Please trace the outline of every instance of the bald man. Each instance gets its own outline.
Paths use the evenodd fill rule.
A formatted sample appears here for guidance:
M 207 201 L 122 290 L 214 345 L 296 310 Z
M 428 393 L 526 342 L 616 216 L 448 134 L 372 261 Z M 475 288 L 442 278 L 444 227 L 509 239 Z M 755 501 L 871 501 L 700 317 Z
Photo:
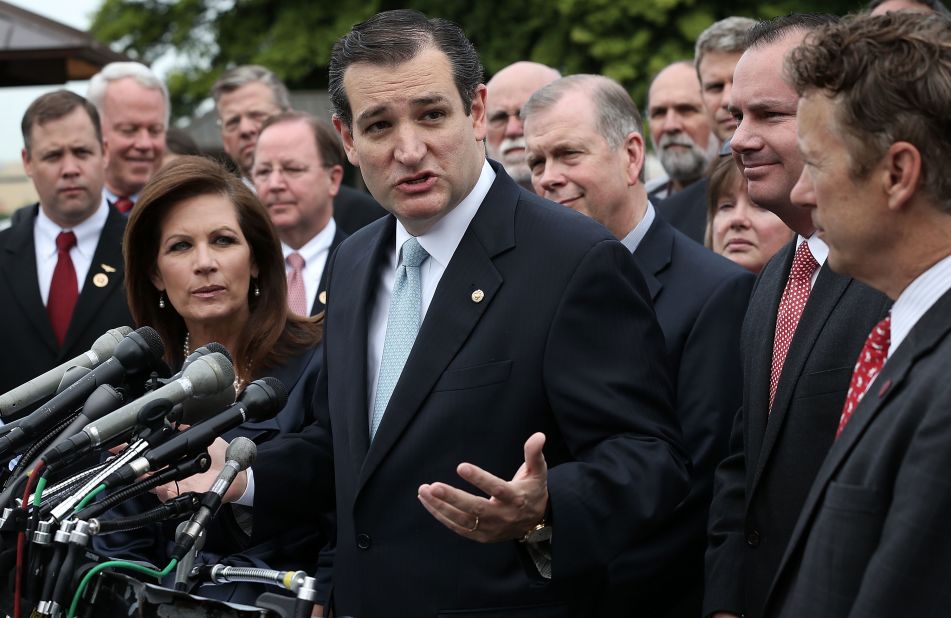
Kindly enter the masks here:
M 535 91 L 562 76 L 558 71 L 545 65 L 521 60 L 502 69 L 487 83 L 487 108 L 488 128 L 486 142 L 489 157 L 500 162 L 511 177 L 528 190 L 532 190 L 530 171 L 525 161 L 526 155 L 526 147 L 523 135 L 523 123 L 520 117 L 521 108 Z

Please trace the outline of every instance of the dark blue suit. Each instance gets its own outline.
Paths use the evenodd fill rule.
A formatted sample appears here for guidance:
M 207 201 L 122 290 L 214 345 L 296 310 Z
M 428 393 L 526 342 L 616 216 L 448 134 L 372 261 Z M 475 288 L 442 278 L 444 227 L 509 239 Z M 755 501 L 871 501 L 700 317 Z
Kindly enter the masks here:
M 740 332 L 754 278 L 750 272 L 690 240 L 657 216 L 633 254 L 646 280 L 665 339 L 675 390 L 675 408 L 693 464 L 693 479 L 688 497 L 650 540 L 624 553 L 611 567 L 612 592 L 600 614 L 606 617 L 633 616 L 698 617 L 703 597 L 703 560 L 708 510 L 713 491 L 713 477 L 716 466 L 726 454 L 732 419 L 741 402 L 742 373 L 740 358 Z
M 318 383 L 318 423 L 299 436 L 289 436 L 262 446 L 255 464 L 255 533 L 278 530 L 287 517 L 336 505 L 338 532 L 334 572 L 335 613 L 370 618 L 394 615 L 412 616 L 547 617 L 585 615 L 603 585 L 605 568 L 620 548 L 649 536 L 653 528 L 684 496 L 686 475 L 677 426 L 672 414 L 662 337 L 649 304 L 646 288 L 629 252 L 594 221 L 522 190 L 494 163 L 497 177 L 444 272 L 372 445 L 369 440 L 366 359 L 368 315 L 378 289 L 381 264 L 394 245 L 395 221 L 391 216 L 368 226 L 341 244 L 330 267 L 325 369 Z M 464 487 L 455 470 L 460 462 L 469 461 L 507 479 L 523 464 L 523 442 L 535 431 L 545 432 L 551 515 L 554 526 L 552 581 L 541 579 L 519 542 L 480 544 L 456 535 L 433 518 L 415 497 L 420 484 L 440 481 Z M 287 462 L 294 462 L 300 501 L 286 500 Z

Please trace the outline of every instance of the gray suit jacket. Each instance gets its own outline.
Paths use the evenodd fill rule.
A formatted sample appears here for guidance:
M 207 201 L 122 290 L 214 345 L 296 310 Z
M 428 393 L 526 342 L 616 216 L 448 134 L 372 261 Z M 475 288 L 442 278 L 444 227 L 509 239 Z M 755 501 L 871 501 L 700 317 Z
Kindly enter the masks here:
M 951 382 L 948 378 L 951 355 L 951 292 L 947 292 L 919 321 L 882 369 L 823 463 L 806 500 L 766 606 L 766 615 L 819 618 L 915 616 L 947 616 L 951 610 L 951 587 L 947 586 L 951 561 L 951 478 Z

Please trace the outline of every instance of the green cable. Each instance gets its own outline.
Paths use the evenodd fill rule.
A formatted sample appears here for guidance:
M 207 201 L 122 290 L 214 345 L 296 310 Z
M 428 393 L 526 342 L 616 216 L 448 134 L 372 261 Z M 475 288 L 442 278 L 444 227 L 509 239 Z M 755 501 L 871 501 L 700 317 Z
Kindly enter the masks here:
M 95 496 L 106 489 L 106 484 L 100 484 L 82 499 L 79 503 L 75 508 L 73 512 L 76 513 L 83 509 Z
M 47 480 L 45 476 L 41 476 L 34 491 L 34 496 L 33 503 L 34 507 L 39 507 L 41 503 L 41 497 L 47 483 Z
M 67 614 L 67 618 L 74 618 L 78 607 L 78 604 L 84 590 L 93 577 L 104 569 L 113 567 L 129 569 L 150 575 L 159 579 L 167 575 L 174 569 L 177 564 L 177 559 L 172 559 L 170 563 L 161 571 L 153 569 L 131 562 L 123 560 L 108 561 L 95 566 L 88 571 L 81 581 L 75 593 Z

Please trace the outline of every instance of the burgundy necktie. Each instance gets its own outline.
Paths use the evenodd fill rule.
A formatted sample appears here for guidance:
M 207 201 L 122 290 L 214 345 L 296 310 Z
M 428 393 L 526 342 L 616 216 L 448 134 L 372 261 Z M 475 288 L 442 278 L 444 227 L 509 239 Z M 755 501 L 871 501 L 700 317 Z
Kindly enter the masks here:
M 881 370 L 885 362 L 890 344 L 890 313 L 872 329 L 860 353 L 852 375 L 848 392 L 837 429 L 836 438 L 840 435 L 871 383 Z
M 126 197 L 119 197 L 114 204 L 118 211 L 123 214 L 127 214 L 132 208 L 134 204 L 130 198 Z
M 288 255 L 286 260 L 292 269 L 288 276 L 288 304 L 291 311 L 299 316 L 307 317 L 309 313 L 306 303 L 306 296 L 302 273 L 305 263 L 304 258 L 298 253 L 295 252 Z
M 74 232 L 60 232 L 56 239 L 56 244 L 58 257 L 56 266 L 54 270 L 48 296 L 47 311 L 58 344 L 62 346 L 68 329 L 72 314 L 78 298 L 78 285 L 75 269 L 70 256 L 70 249 L 76 245 L 76 237 Z
M 779 305 L 774 340 L 770 381 L 770 410 L 772 407 L 779 380 L 790 345 L 811 290 L 811 277 L 817 267 L 818 263 L 810 252 L 807 241 L 802 241 L 798 247 L 793 260 L 786 286 Z

